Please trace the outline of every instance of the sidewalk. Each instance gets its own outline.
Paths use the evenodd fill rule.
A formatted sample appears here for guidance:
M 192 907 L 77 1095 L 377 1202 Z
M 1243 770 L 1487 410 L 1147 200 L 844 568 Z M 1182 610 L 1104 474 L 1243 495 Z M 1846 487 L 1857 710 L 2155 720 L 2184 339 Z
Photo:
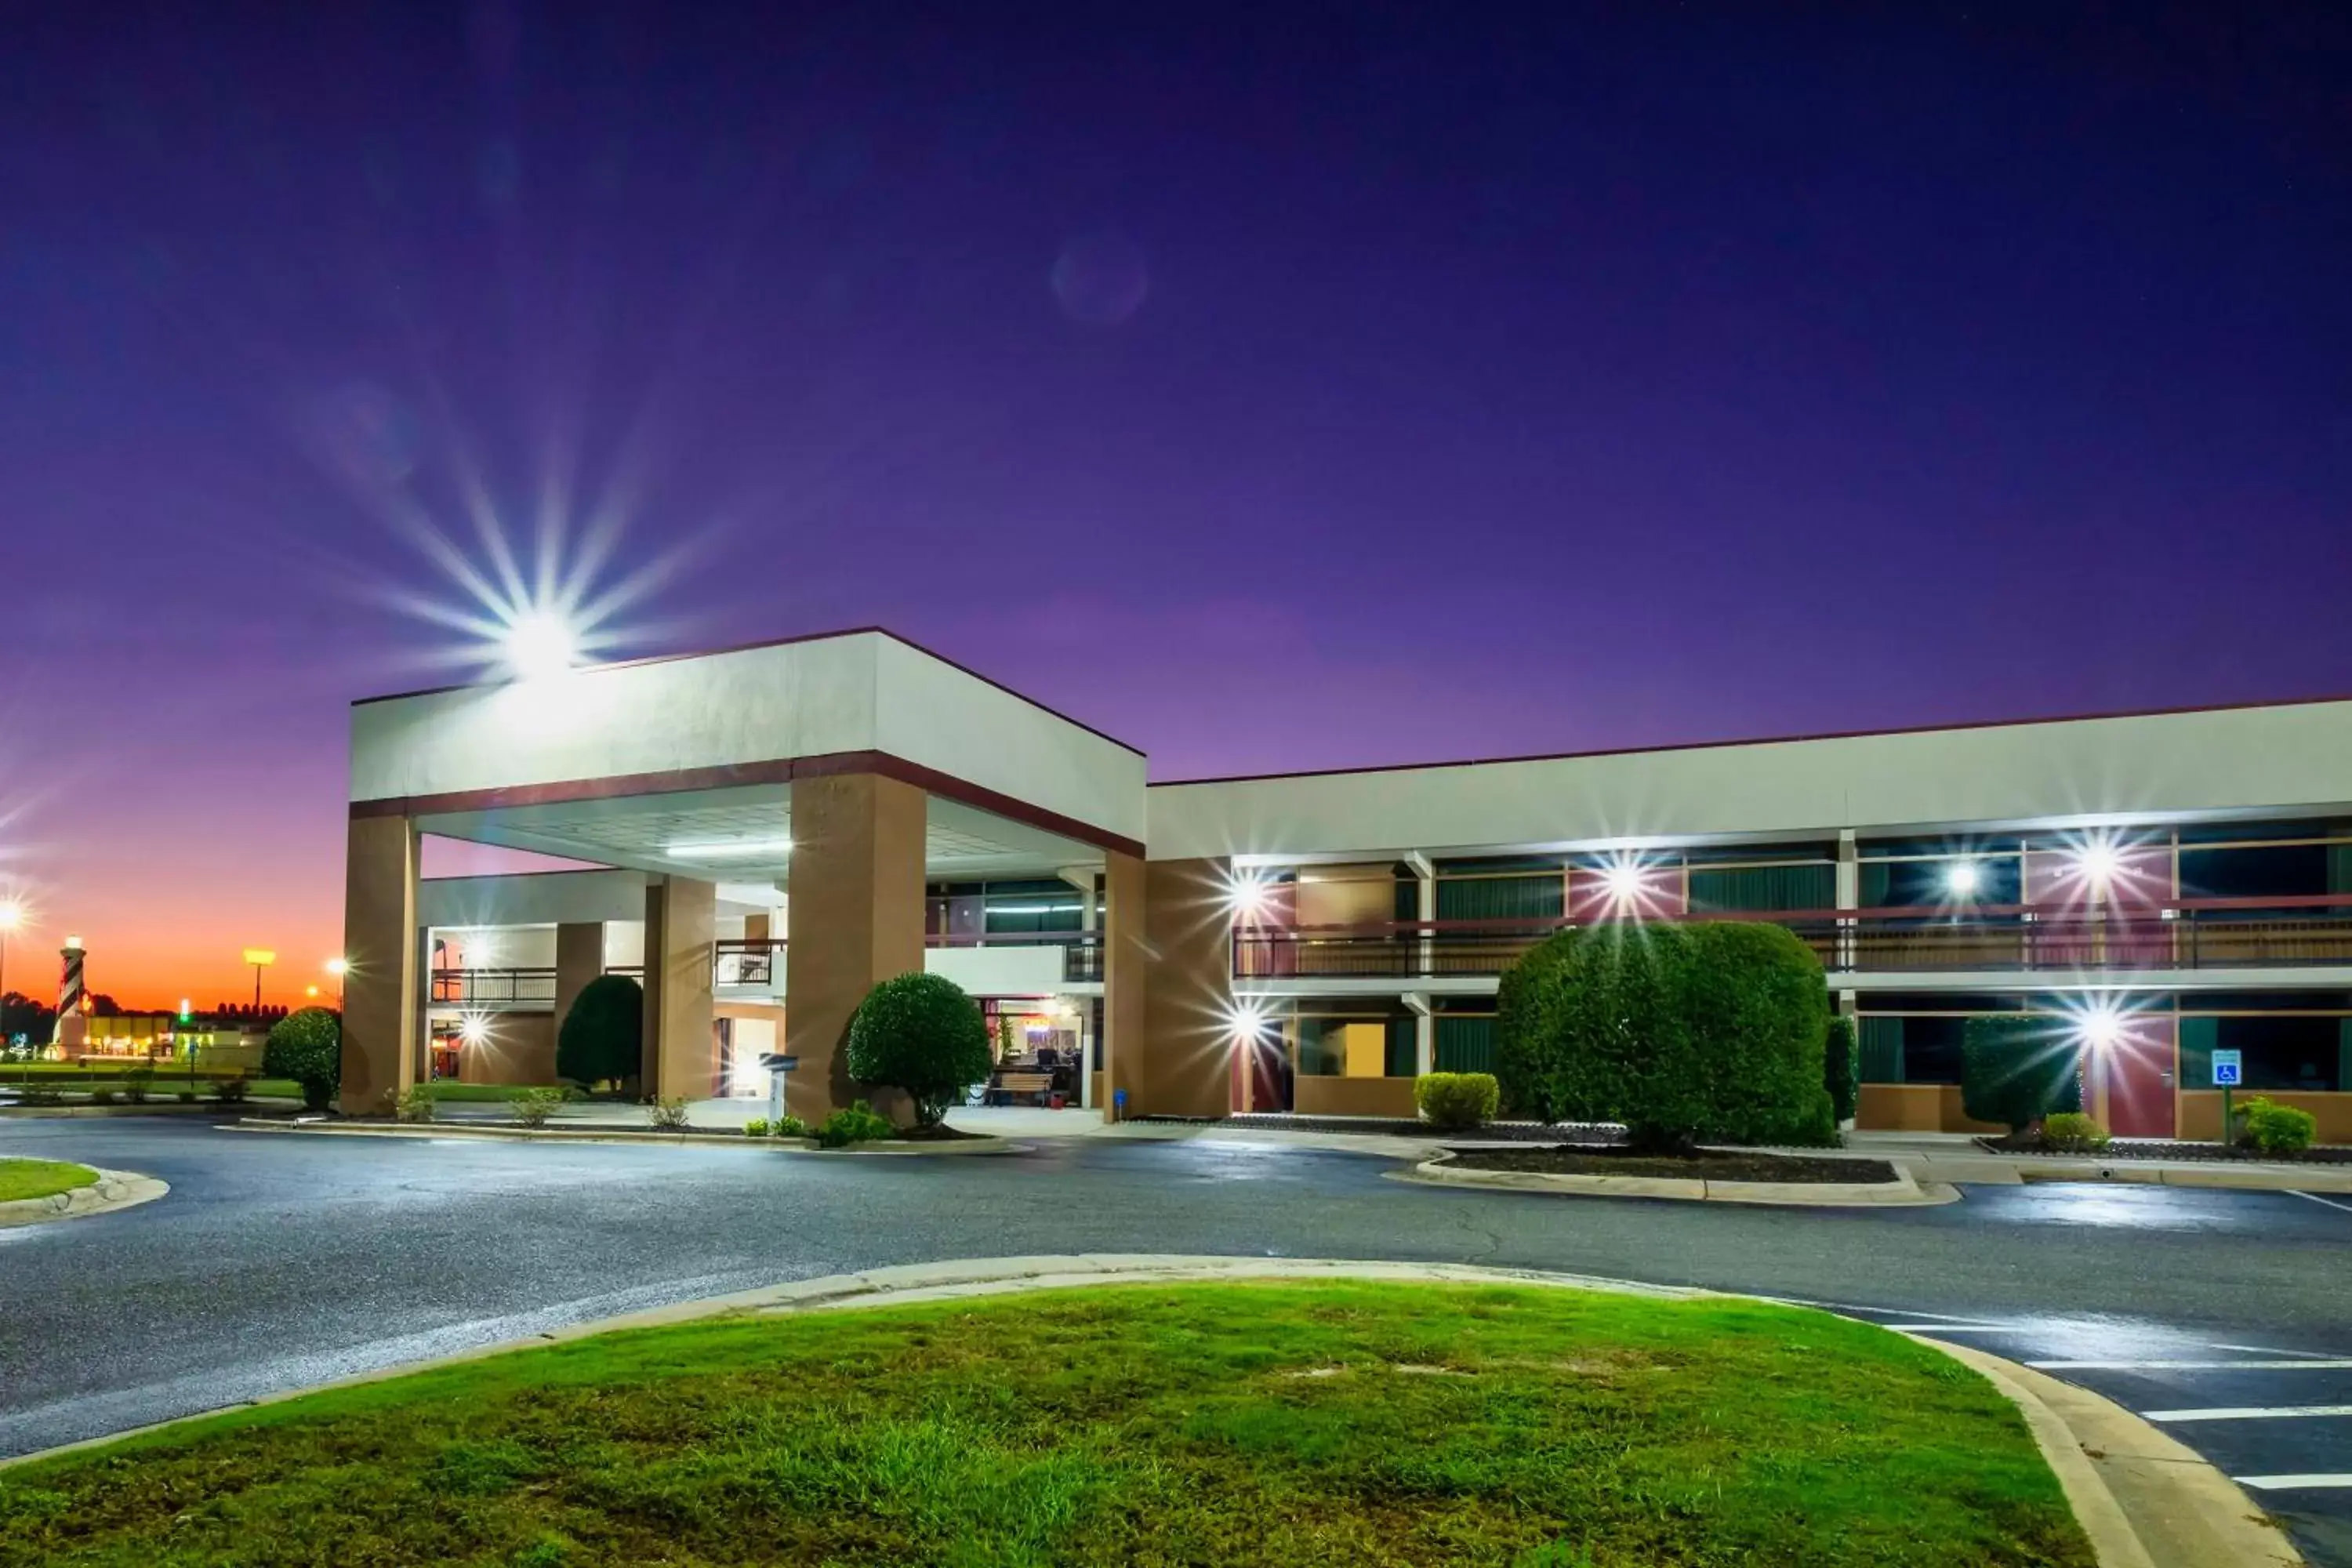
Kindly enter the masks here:
M 1958 1133 L 1856 1132 L 1847 1134 L 1847 1151 L 1906 1163 L 1919 1181 L 1987 1184 L 2014 1184 L 2041 1182 L 2101 1182 L 2248 1190 L 2352 1193 L 2352 1166 L 2272 1162 L 2210 1161 L 1990 1153 L 1978 1145 L 1970 1135 Z

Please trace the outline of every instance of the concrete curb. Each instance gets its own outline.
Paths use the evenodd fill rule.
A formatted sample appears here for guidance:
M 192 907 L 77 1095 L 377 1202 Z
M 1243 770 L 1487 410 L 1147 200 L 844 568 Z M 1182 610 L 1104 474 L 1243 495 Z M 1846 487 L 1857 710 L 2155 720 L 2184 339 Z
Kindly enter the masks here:
M 1617 1176 L 1496 1171 L 1455 1167 L 1452 1152 L 1444 1152 L 1405 1172 L 1388 1173 L 1390 1179 L 1423 1184 L 1573 1196 L 1608 1196 L 1804 1206 L 1914 1206 L 1948 1204 L 1960 1198 L 1957 1188 L 1944 1183 L 1919 1184 L 1903 1160 L 1888 1160 L 1898 1174 L 1894 1183 L 1776 1183 L 1714 1181 L 1693 1178 Z
M 635 1144 L 660 1147 L 685 1146 L 762 1149 L 775 1153 L 838 1156 L 982 1155 L 1032 1152 L 1033 1146 L 1008 1139 L 983 1136 L 941 1142 L 878 1142 L 836 1150 L 822 1150 L 814 1139 L 752 1138 L 740 1133 L 645 1129 L 562 1127 L 532 1128 L 460 1121 L 395 1124 L 331 1122 L 302 1123 L 243 1117 L 226 1130 L 243 1131 L 322 1136 L 425 1139 L 467 1138 L 485 1141 Z
M 218 1116 L 238 1109 L 209 1099 L 184 1104 L 174 1100 L 151 1100 L 142 1104 L 28 1106 L 11 1103 L 0 1106 L 0 1119 L 63 1119 L 148 1116 L 183 1117 Z M 295 1105 L 297 1100 L 264 1100 L 253 1103 Z
M 2158 1184 L 2175 1187 L 2263 1191 L 2304 1190 L 2334 1193 L 2352 1192 L 2352 1172 L 2340 1165 L 2322 1165 L 2305 1168 L 2268 1167 L 2233 1168 L 2217 1163 L 2210 1167 L 2178 1165 L 2139 1167 L 2094 1163 L 2038 1163 L 2017 1164 L 2018 1178 L 2025 1184 L 2102 1182 L 2132 1184 Z
M 0 1229 L 108 1213 L 159 1199 L 170 1192 L 167 1183 L 142 1174 L 89 1167 L 98 1173 L 98 1183 L 43 1197 L 0 1202 Z
M 1914 1337 L 1977 1371 L 2018 1405 L 2104 1568 L 2297 1568 L 2304 1561 L 2237 1487 L 2195 1454 L 2105 1398 L 1974 1349 Z M 1707 1290 L 1541 1271 L 1462 1265 L 1194 1255 L 1088 1254 L 949 1260 L 830 1276 L 604 1319 L 437 1358 L 401 1364 L 225 1407 L 228 1411 L 278 1404 L 320 1391 L 362 1384 L 618 1331 L 663 1327 L 726 1317 L 779 1316 L 1106 1284 L 1280 1279 L 1333 1279 L 1516 1285 L 1610 1292 L 1664 1300 L 1746 1299 Z M 204 1419 L 215 1410 L 0 1460 L 2 1470 Z
M 1914 1336 L 1978 1372 L 2019 1406 L 2105 1568 L 2298 1568 L 2305 1560 L 2246 1493 L 2213 1465 L 2132 1413 L 2096 1394 L 1976 1349 Z

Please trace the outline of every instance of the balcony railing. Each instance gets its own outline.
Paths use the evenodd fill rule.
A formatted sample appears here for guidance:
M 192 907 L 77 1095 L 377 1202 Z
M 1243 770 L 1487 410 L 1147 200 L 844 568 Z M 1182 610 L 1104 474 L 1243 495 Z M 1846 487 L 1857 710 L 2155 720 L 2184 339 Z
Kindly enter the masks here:
M 929 932 L 924 940 L 928 948 L 1059 947 L 1063 952 L 1062 977 L 1065 983 L 1100 982 L 1103 978 L 1102 938 L 1099 932 L 1078 931 L 1021 931 L 976 934 Z
M 439 968 L 430 972 L 430 1001 L 436 1005 L 553 1005 L 556 994 L 556 970 L 551 967 L 541 968 Z
M 729 940 L 716 941 L 713 952 L 713 984 L 719 986 L 773 987 L 783 982 L 786 942 L 782 939 Z
M 1722 919 L 1780 923 L 1800 936 L 1832 973 L 2021 972 L 2111 972 L 2352 964 L 2352 895 L 2271 900 L 2183 900 L 2128 914 L 2013 906 L 1976 910 L 1962 917 L 1918 910 L 1713 913 L 1677 918 L 1691 924 Z M 1367 926 L 1235 929 L 1233 941 L 1233 974 L 1239 979 L 1481 977 L 1498 975 L 1527 951 L 1571 921 L 1484 921 L 1391 922 Z

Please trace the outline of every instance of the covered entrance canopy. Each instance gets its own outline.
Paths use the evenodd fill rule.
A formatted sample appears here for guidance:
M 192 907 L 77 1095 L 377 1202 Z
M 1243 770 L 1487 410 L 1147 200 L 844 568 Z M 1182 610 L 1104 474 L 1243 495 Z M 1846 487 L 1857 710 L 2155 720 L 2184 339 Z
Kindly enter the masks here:
M 791 924 L 782 947 L 796 1111 L 817 1116 L 852 1096 L 837 1054 L 849 1015 L 876 980 L 926 967 L 927 887 L 1056 878 L 1083 896 L 1096 940 L 1084 976 L 1056 975 L 1104 992 L 1106 1074 L 1117 1079 L 1116 1046 L 1140 1035 L 1139 942 L 1145 763 L 1141 753 L 884 632 L 862 631 L 698 656 L 574 670 L 530 680 L 372 700 L 354 705 L 346 933 L 345 1109 L 373 1110 L 419 1076 L 424 974 L 417 921 L 417 837 L 428 833 L 625 868 L 644 874 L 647 1092 L 704 1093 L 713 1001 L 714 911 L 720 887 L 738 901 L 773 888 Z M 986 994 L 1026 956 L 982 951 L 964 984 Z

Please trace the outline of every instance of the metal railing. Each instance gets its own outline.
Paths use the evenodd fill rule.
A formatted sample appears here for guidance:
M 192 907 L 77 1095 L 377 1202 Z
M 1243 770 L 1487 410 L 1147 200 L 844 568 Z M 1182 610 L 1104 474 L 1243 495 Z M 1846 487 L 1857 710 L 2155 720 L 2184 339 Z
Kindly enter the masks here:
M 551 967 L 539 968 L 441 968 L 431 971 L 429 996 L 433 1004 L 467 1005 L 553 1005 L 556 994 L 556 970 Z
M 773 987 L 783 983 L 786 942 L 783 939 L 726 940 L 716 941 L 713 951 L 713 984 L 719 986 Z
M 1100 931 L 1064 931 L 968 934 L 929 932 L 925 939 L 927 948 L 948 949 L 1005 947 L 1060 947 L 1064 954 L 1062 977 L 1065 983 L 1100 982 L 1103 978 L 1103 950 Z
M 1674 917 L 1669 924 L 1734 919 L 1780 923 L 1802 939 L 1832 973 L 1980 972 L 2112 972 L 2274 966 L 2352 965 L 2352 898 L 2266 901 L 2187 900 L 2129 915 L 2012 906 L 1955 917 L 1917 910 L 1715 913 Z M 1234 978 L 1427 978 L 1495 976 L 1570 921 L 1401 922 L 1359 927 L 1237 927 L 1232 939 Z

